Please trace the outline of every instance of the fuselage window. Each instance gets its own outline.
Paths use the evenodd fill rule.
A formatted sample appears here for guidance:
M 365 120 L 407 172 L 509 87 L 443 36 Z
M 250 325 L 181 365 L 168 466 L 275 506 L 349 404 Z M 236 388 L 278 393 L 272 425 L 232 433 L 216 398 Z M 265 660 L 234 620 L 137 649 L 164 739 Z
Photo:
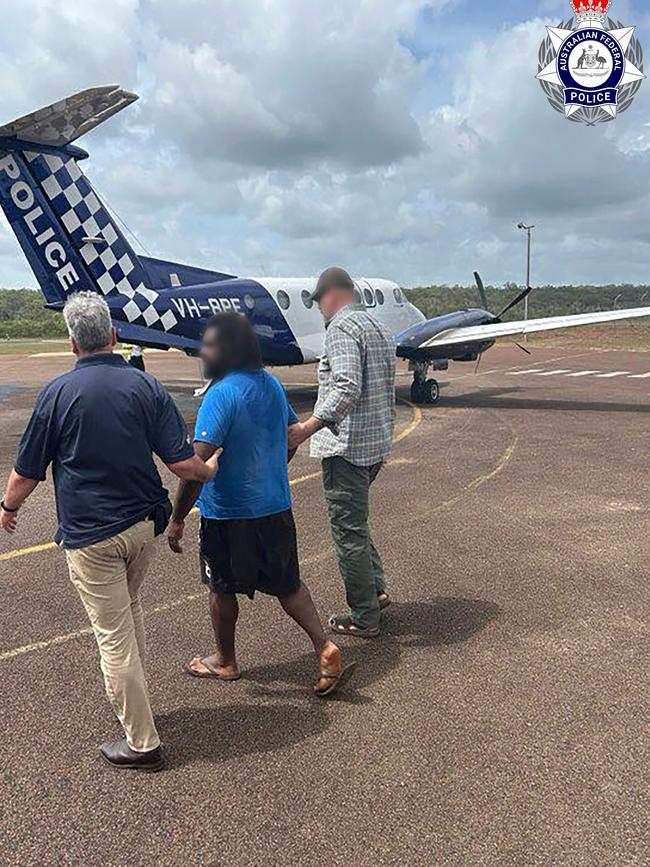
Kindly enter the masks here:
M 368 290 L 367 287 L 364 291 L 364 295 L 365 299 L 367 305 L 372 306 L 374 303 L 374 299 L 372 293 L 369 288 Z
M 290 297 L 287 292 L 283 290 L 279 290 L 276 296 L 278 304 L 282 310 L 287 310 L 290 306 Z
M 383 305 L 385 300 L 383 292 L 379 289 L 376 289 L 375 293 L 377 301 L 379 305 Z
M 249 293 L 244 294 L 244 303 L 247 309 L 252 311 L 255 307 L 255 298 Z
M 313 306 L 314 300 L 313 302 L 312 294 L 306 290 L 302 290 L 301 297 L 304 305 L 307 309 L 311 309 Z

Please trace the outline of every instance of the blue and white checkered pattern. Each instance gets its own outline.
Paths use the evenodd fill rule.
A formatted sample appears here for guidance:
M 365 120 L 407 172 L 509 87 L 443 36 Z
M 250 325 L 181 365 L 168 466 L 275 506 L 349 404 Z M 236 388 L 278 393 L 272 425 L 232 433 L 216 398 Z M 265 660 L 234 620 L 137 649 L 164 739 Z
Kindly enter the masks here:
M 177 323 L 176 315 L 168 308 L 162 312 L 157 309 L 158 293 L 146 287 L 144 271 L 133 251 L 97 196 L 74 158 L 66 158 L 33 152 L 24 152 L 35 179 L 43 190 L 82 258 L 97 287 L 105 295 L 119 294 L 128 298 L 122 310 L 129 323 L 169 332 Z M 85 238 L 102 239 L 99 243 L 84 242 Z

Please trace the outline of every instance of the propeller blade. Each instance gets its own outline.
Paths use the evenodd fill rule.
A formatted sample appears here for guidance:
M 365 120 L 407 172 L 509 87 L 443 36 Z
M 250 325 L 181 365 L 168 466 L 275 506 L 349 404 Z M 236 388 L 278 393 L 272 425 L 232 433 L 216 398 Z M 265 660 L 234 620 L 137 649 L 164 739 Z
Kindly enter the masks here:
M 516 341 L 513 340 L 514 345 L 522 351 L 528 355 L 532 355 L 531 351 L 530 351 L 525 347 Z
M 482 279 L 479 273 L 475 270 L 474 275 L 483 308 L 486 310 L 488 309 L 488 304 L 487 297 Z
M 525 289 L 510 302 L 506 306 L 498 315 L 497 318 L 499 320 L 508 312 L 522 302 L 532 291 L 532 287 L 530 285 Z

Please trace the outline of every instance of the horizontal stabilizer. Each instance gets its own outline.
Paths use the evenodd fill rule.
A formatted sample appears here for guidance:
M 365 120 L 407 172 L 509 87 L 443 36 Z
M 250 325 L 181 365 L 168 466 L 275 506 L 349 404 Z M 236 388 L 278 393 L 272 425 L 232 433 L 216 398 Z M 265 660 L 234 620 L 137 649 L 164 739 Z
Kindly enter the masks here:
M 448 329 L 437 334 L 420 345 L 420 349 L 426 348 L 491 340 L 499 338 L 567 328 L 650 316 L 650 307 L 598 312 L 525 320 Z
M 164 331 L 157 331 L 142 325 L 136 325 L 113 318 L 118 338 L 122 342 L 141 346 L 147 348 L 163 349 L 178 348 L 192 355 L 197 355 L 201 345 L 200 341 Z
M 146 256 L 138 256 L 148 278 L 147 284 L 150 288 L 160 291 L 188 286 L 212 284 L 222 281 L 236 279 L 234 275 L 227 274 L 206 269 L 154 258 Z
M 108 85 L 87 89 L 15 120 L 0 127 L 0 137 L 15 138 L 23 142 L 52 147 L 64 147 L 117 113 L 138 99 L 137 95 L 124 90 L 116 85 Z

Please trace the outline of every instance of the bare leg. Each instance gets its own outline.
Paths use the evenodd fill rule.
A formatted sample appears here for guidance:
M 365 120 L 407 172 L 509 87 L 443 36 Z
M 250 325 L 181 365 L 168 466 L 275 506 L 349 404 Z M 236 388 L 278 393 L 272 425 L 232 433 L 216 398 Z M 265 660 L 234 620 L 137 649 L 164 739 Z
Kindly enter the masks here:
M 239 607 L 236 595 L 210 592 L 209 601 L 210 614 L 217 648 L 216 653 L 206 656 L 204 663 L 198 657 L 190 663 L 191 668 L 198 673 L 205 673 L 208 666 L 213 671 L 224 677 L 230 677 L 239 674 L 236 660 L 235 645 L 235 629 L 239 611 Z
M 341 673 L 341 659 L 339 647 L 327 638 L 324 631 L 318 614 L 307 586 L 302 581 L 299 588 L 294 594 L 278 598 L 285 611 L 308 635 L 311 640 L 318 659 L 321 672 L 326 671 L 336 676 Z M 315 691 L 324 690 L 331 686 L 334 681 L 332 677 L 320 677 L 314 687 Z
M 299 589 L 291 595 L 280 597 L 279 600 L 284 610 L 308 635 L 312 642 L 316 653 L 319 657 L 328 642 L 318 614 L 307 586 L 301 581 Z

